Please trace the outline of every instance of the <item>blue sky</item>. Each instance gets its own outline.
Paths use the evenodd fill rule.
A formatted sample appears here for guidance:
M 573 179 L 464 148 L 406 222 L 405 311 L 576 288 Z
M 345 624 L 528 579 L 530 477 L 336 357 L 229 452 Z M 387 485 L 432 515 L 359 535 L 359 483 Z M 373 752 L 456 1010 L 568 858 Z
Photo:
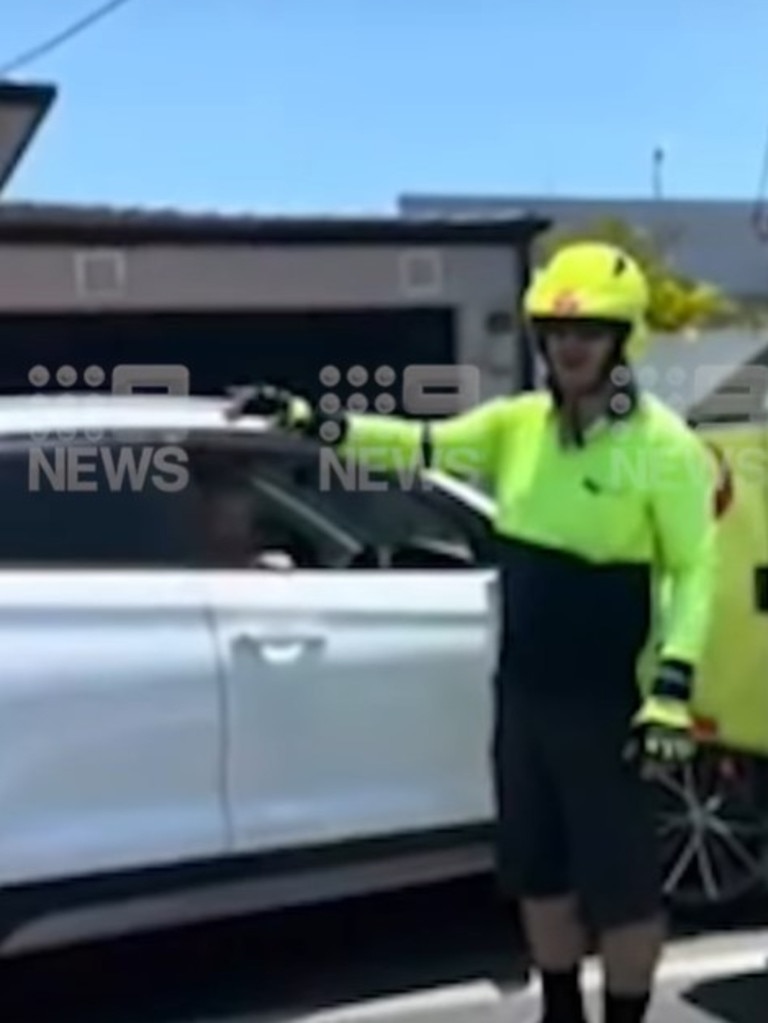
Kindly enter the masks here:
M 626 196 L 650 194 L 651 152 L 659 142 L 667 148 L 665 191 L 676 196 L 755 196 L 768 124 L 768 4 L 763 0 L 641 0 L 633 4 L 604 0 L 133 0 L 127 7 L 74 42 L 19 74 L 19 79 L 54 80 L 62 89 L 58 104 L 7 195 L 16 198 L 287 212 L 388 210 L 401 192 L 459 192 Z M 96 0 L 26 0 L 3 11 L 0 63 L 86 12 Z

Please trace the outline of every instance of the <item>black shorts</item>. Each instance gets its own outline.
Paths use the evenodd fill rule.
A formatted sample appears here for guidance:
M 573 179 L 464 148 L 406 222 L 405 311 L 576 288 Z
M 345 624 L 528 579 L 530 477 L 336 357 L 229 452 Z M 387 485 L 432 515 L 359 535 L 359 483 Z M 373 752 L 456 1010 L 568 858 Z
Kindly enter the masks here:
M 538 699 L 527 693 L 506 691 L 498 705 L 493 754 L 493 763 L 497 804 L 497 855 L 500 886 L 507 897 L 537 899 L 573 894 L 580 898 L 586 920 L 598 930 L 638 922 L 659 911 L 661 904 L 661 883 L 653 809 L 653 789 L 622 756 L 630 721 L 617 707 L 585 707 L 574 699 Z

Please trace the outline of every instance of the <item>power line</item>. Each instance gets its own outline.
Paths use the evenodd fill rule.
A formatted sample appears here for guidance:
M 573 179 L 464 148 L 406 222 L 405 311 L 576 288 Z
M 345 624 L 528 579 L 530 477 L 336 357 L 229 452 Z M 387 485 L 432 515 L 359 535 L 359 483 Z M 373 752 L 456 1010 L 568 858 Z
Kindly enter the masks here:
M 48 55 L 85 32 L 114 13 L 120 8 L 126 5 L 131 0 L 112 0 L 104 3 L 62 30 L 33 47 L 18 54 L 6 63 L 0 66 L 0 78 L 7 76 Z

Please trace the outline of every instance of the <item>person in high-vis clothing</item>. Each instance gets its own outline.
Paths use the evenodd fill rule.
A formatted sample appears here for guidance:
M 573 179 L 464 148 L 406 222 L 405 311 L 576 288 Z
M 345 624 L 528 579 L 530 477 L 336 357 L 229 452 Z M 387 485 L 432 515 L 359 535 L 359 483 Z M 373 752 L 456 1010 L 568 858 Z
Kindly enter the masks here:
M 533 961 L 541 977 L 544 1023 L 583 1023 L 585 1016 L 579 974 L 590 931 L 596 931 L 605 974 L 604 1023 L 640 1023 L 646 1016 L 664 933 L 659 863 L 647 766 L 661 760 L 680 760 L 693 755 L 691 704 L 696 671 L 706 639 L 714 577 L 714 471 L 705 446 L 677 414 L 636 386 L 631 359 L 645 337 L 649 286 L 636 263 L 622 251 L 599 243 L 581 243 L 563 249 L 532 279 L 523 307 L 549 376 L 547 389 L 491 400 L 451 418 L 430 421 L 362 414 L 337 416 L 343 453 L 399 466 L 420 463 L 449 472 L 479 474 L 494 492 L 502 600 L 501 639 L 494 685 L 495 713 L 492 760 L 498 822 L 498 872 L 505 893 L 519 899 Z M 300 398 L 284 395 L 271 403 L 287 424 L 318 436 L 325 417 Z M 669 596 L 661 621 L 658 594 L 663 584 Z M 641 666 L 654 665 L 646 680 Z

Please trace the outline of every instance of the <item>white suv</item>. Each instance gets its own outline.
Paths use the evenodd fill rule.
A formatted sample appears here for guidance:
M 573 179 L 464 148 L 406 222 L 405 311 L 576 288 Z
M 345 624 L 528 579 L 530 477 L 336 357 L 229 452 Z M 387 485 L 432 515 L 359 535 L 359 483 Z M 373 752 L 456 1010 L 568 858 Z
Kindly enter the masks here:
M 224 401 L 172 397 L 54 396 L 0 399 L 0 915 L 5 953 L 455 876 L 488 867 L 490 694 L 494 623 L 489 501 L 474 490 L 431 475 L 411 489 L 380 476 L 350 488 L 312 443 L 285 436 L 257 418 L 226 419 Z

